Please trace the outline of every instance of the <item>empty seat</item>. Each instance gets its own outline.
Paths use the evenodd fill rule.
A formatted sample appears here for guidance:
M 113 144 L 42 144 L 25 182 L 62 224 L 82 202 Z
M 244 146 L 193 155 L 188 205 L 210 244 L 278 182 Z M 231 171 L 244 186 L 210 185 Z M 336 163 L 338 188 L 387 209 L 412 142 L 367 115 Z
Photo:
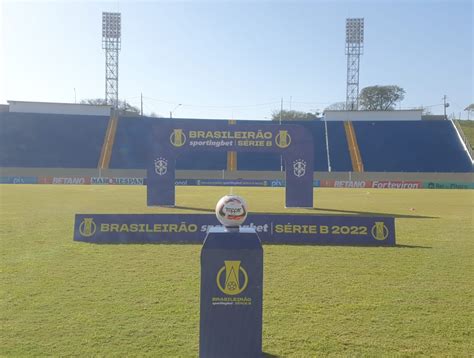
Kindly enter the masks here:
M 364 121 L 357 121 L 353 122 L 365 170 L 379 172 L 472 172 L 472 164 L 461 142 L 451 121 L 445 121 L 382 121 L 378 122 Z
M 96 168 L 98 163 L 101 149 L 109 117 L 102 116 L 71 115 L 3 112 L 0 116 L 0 167 L 33 167 L 56 168 Z

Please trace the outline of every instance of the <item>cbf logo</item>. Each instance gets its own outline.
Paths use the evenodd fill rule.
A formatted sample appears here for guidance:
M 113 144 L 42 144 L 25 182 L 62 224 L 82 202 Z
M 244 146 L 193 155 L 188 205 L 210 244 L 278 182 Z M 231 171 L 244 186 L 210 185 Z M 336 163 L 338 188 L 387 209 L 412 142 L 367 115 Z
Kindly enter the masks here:
M 94 235 L 96 231 L 96 225 L 93 219 L 94 218 L 84 218 L 81 223 L 79 227 L 79 230 L 80 234 L 84 237 L 90 237 Z
M 218 271 L 216 279 L 217 285 L 220 291 L 228 295 L 236 295 L 242 293 L 246 288 L 248 284 L 248 275 L 245 269 L 241 265 L 241 261 L 232 261 L 224 261 L 224 266 Z
M 302 159 L 298 159 L 293 162 L 293 172 L 296 177 L 301 177 L 305 175 L 306 171 L 306 162 Z
M 371 233 L 374 238 L 375 239 L 381 241 L 385 240 L 388 237 L 389 231 L 384 222 L 375 222 L 371 230 Z
M 161 176 L 165 175 L 167 172 L 168 161 L 164 158 L 160 157 L 160 158 L 155 159 L 154 163 L 155 169 L 155 173 Z
M 184 145 L 186 141 L 186 137 L 182 129 L 174 129 L 170 136 L 170 141 L 172 145 L 176 147 L 180 147 Z
M 278 147 L 283 148 L 287 148 L 291 143 L 291 136 L 289 135 L 287 130 L 279 130 L 279 132 L 276 136 L 275 139 L 275 143 Z

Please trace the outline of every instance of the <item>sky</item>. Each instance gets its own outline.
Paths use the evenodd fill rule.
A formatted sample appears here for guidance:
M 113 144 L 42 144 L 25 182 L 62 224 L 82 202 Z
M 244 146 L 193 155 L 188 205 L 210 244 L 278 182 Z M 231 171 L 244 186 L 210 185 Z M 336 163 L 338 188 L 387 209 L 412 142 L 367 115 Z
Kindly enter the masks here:
M 346 85 L 345 23 L 346 17 L 363 17 L 365 21 L 365 43 L 360 65 L 360 89 L 373 85 L 397 85 L 405 89 L 406 95 L 399 108 L 427 106 L 433 114 L 443 114 L 442 97 L 446 94 L 450 105 L 448 112 L 467 118 L 464 108 L 473 102 L 474 12 L 472 1 L 288 1 L 76 1 L 22 1 L 0 0 L 0 103 L 16 100 L 74 103 L 86 98 L 103 98 L 105 94 L 105 57 L 101 42 L 101 17 L 103 11 L 118 11 L 122 13 L 122 46 L 119 63 L 119 97 L 139 107 L 142 93 L 145 114 L 153 113 L 167 117 L 173 110 L 173 117 L 189 118 L 266 119 L 283 104 L 284 109 L 307 111 L 321 111 L 333 102 L 345 101 Z

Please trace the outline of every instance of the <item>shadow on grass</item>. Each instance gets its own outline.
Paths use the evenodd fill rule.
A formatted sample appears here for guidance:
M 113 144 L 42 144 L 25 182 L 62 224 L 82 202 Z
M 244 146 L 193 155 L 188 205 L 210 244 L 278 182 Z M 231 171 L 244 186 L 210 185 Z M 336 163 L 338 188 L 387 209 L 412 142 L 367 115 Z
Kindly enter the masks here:
M 175 209 L 177 209 L 188 210 L 204 212 L 209 213 L 214 213 L 215 211 L 211 209 L 201 208 L 192 207 L 184 206 L 175 206 L 170 208 Z
M 316 213 L 317 215 L 324 216 L 330 216 L 341 212 L 341 216 L 352 216 L 356 215 L 361 216 L 376 216 L 402 218 L 425 219 L 438 219 L 438 217 L 415 215 L 396 214 L 388 213 L 372 212 L 358 211 L 338 209 L 318 208 L 304 208 L 307 210 L 317 211 L 316 212 L 320 211 L 323 213 Z M 214 213 L 214 210 L 210 209 L 193 207 L 187 206 L 174 206 L 169 209 L 178 209 L 196 211 L 208 213 Z M 262 212 L 253 212 L 252 215 L 314 215 L 314 213 L 297 213 L 271 212 L 264 213 Z M 332 214 L 330 214 L 323 212 L 328 212 Z
M 341 247 L 352 248 L 373 248 L 402 249 L 431 249 L 433 248 L 428 246 L 406 245 L 401 245 L 397 244 L 393 245 L 381 244 L 349 244 L 335 243 L 325 242 L 321 243 L 301 242 L 289 242 L 285 243 L 277 242 L 266 242 L 261 244 L 264 246 L 298 246 L 331 247 L 338 247 L 343 248 Z
M 377 245 L 357 244 L 338 244 L 326 242 L 317 244 L 308 242 L 289 242 L 285 243 L 279 242 L 266 242 L 261 245 L 268 246 L 308 246 L 331 247 L 336 247 L 359 248 L 363 247 L 368 248 L 388 248 L 411 249 L 431 249 L 433 248 L 428 246 L 408 245 L 401 244 L 389 245 L 385 245 L 381 244 Z M 84 241 L 74 241 L 76 242 L 97 245 L 166 245 L 171 246 L 173 245 L 202 246 L 202 242 L 163 241 L 157 242 L 135 241 L 126 241 L 104 241 L 100 242 Z
M 397 244 L 396 244 L 395 248 L 406 248 L 423 249 L 432 249 L 432 247 L 426 246 L 411 245 Z
M 280 356 L 272 354 L 271 353 L 263 352 L 262 352 L 262 358 L 277 358 Z
M 399 218 L 404 218 L 425 219 L 438 219 L 439 217 L 417 215 L 393 214 L 393 213 L 370 212 L 362 211 L 346 210 L 338 209 L 316 208 L 308 208 L 308 210 L 318 211 L 322 211 L 338 213 L 351 214 L 355 214 L 361 216 L 383 216 Z M 323 214 L 320 215 L 324 215 L 324 212 Z

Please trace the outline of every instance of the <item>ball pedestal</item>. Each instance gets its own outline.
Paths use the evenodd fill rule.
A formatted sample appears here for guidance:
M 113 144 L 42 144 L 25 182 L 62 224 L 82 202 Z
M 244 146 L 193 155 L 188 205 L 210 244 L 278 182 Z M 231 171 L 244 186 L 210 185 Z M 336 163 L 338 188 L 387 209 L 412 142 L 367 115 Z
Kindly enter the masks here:
M 262 310 L 263 288 L 263 251 L 259 237 L 255 230 L 248 228 L 227 229 L 223 227 L 210 229 L 204 242 L 201 253 L 201 284 L 200 307 L 200 336 L 199 357 L 204 358 L 262 357 Z

